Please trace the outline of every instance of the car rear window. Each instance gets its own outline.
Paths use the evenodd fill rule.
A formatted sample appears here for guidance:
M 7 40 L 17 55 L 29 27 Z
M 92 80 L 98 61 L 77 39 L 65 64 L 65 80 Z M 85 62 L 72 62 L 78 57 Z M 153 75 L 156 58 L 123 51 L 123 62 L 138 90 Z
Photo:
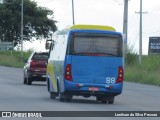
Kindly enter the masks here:
M 35 53 L 32 59 L 33 60 L 47 60 L 48 58 L 48 53 Z

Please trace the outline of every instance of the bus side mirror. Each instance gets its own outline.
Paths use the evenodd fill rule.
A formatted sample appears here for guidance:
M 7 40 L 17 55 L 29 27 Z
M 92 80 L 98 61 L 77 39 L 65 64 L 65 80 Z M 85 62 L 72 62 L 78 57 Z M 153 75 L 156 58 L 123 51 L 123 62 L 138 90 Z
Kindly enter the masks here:
M 47 40 L 45 44 L 45 49 L 48 50 L 50 49 L 51 44 L 51 40 Z

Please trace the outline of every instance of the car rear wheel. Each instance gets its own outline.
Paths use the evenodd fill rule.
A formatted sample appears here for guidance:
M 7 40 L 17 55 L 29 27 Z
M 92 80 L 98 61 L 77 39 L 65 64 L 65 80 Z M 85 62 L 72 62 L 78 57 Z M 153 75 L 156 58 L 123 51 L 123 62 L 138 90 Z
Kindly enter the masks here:
M 27 78 L 24 77 L 24 84 L 27 84 Z
M 31 85 L 32 83 L 32 78 L 28 78 L 27 81 L 27 85 Z

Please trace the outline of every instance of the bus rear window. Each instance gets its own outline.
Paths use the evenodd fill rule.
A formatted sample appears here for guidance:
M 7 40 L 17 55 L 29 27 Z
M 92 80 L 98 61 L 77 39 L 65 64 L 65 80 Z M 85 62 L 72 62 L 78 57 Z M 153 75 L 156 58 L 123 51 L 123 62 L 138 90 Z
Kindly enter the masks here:
M 115 35 L 114 36 L 103 34 L 74 34 L 74 37 L 72 34 L 71 44 L 71 48 L 70 53 L 76 55 L 89 55 L 106 56 L 122 56 L 122 37 Z

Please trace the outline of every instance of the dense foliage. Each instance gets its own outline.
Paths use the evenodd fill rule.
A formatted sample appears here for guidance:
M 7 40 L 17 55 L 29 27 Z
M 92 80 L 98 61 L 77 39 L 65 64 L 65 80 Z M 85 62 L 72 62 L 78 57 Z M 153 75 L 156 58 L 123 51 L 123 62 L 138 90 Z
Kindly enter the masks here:
M 48 38 L 52 32 L 56 31 L 57 29 L 56 24 L 55 26 L 56 21 L 54 20 L 53 11 L 48 9 L 44 7 L 39 7 L 36 2 L 29 0 L 24 0 L 24 18 L 24 40 L 32 41 L 32 38 L 38 38 L 36 39 L 44 38 Z M 0 3 L 0 41 L 7 41 L 14 42 L 15 47 L 19 42 L 20 44 L 21 34 L 21 0 L 2 0 L 4 1 Z

